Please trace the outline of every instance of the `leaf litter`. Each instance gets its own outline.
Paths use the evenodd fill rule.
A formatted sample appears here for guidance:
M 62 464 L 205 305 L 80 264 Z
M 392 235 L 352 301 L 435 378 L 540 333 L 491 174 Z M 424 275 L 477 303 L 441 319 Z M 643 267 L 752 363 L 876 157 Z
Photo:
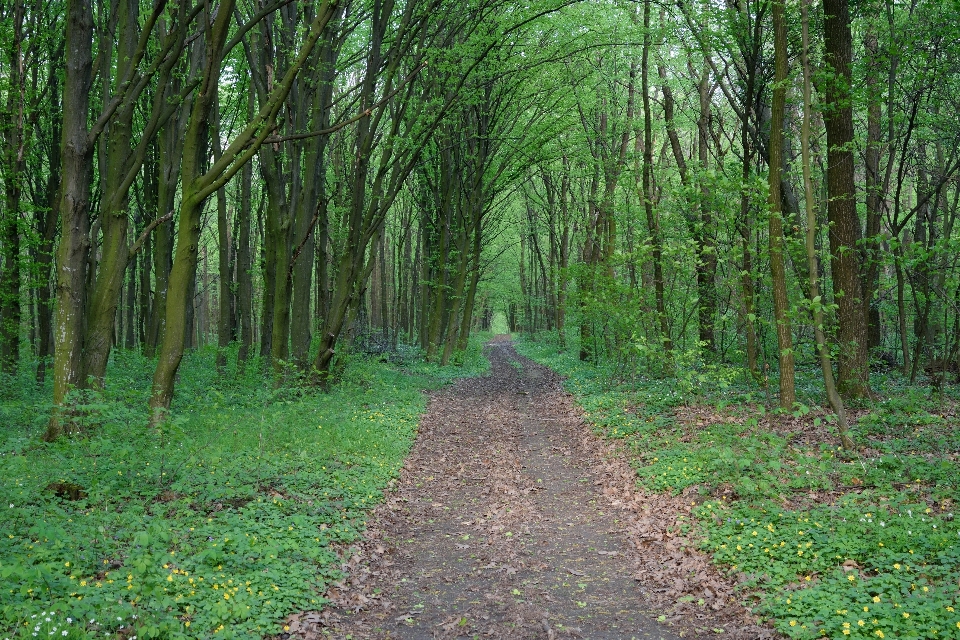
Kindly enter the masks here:
M 648 493 L 636 487 L 636 476 L 619 444 L 595 436 L 554 372 L 516 354 L 508 339 L 500 338 L 487 346 L 492 368 L 488 376 L 463 380 L 432 394 L 418 436 L 400 476 L 370 517 L 363 541 L 342 550 L 344 578 L 324 594 L 331 604 L 321 611 L 290 615 L 280 638 L 575 638 L 620 639 L 733 638 L 741 640 L 779 637 L 746 608 L 735 577 L 720 574 L 682 526 L 691 521 L 692 496 Z

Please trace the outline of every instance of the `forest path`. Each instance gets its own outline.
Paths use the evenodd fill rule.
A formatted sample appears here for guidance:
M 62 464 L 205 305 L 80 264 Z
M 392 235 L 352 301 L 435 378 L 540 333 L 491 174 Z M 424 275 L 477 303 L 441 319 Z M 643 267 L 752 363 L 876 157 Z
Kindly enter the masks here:
M 663 573 L 663 557 L 636 551 L 646 544 L 626 535 L 630 525 L 636 534 L 638 516 L 622 506 L 614 486 L 632 485 L 634 474 L 622 461 L 609 464 L 611 449 L 586 428 L 574 403 L 552 371 L 518 356 L 508 340 L 497 340 L 486 348 L 492 365 L 490 375 L 463 380 L 432 395 L 416 441 L 399 480 L 369 521 L 367 536 L 346 564 L 349 580 L 326 594 L 338 606 L 292 618 L 289 636 L 298 637 L 379 638 L 563 638 L 671 640 L 680 637 L 715 637 L 719 632 L 705 616 L 669 615 L 676 629 L 659 624 L 635 576 Z

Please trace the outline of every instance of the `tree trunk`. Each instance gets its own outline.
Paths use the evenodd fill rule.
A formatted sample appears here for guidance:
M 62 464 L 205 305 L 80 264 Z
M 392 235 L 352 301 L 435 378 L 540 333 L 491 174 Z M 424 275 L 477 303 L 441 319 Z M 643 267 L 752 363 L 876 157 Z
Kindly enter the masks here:
M 231 296 L 232 274 L 230 262 L 230 251 L 231 247 L 230 228 L 227 212 L 226 188 L 222 187 L 216 193 L 218 249 L 219 297 L 217 328 L 218 340 L 218 349 L 216 359 L 216 366 L 222 373 L 226 366 L 226 352 L 232 339 L 233 327 L 233 319 L 230 302 Z M 222 155 L 222 149 L 219 112 L 214 116 L 213 137 L 213 148 L 215 160 L 219 160 Z
M 276 238 L 279 230 L 275 229 L 279 224 L 281 201 L 281 191 L 278 174 L 274 168 L 269 167 L 268 157 L 273 158 L 272 152 L 265 148 L 261 150 L 260 165 L 263 181 L 265 185 L 266 209 L 262 231 L 262 253 L 263 257 L 262 268 L 263 290 L 261 313 L 260 356 L 266 364 L 270 363 L 274 354 L 273 344 L 277 286 L 277 274 L 278 262 Z
M 803 117 L 801 133 L 801 148 L 807 229 L 806 230 L 806 250 L 808 269 L 809 292 L 814 325 L 815 339 L 828 400 L 838 418 L 838 429 L 841 445 L 848 450 L 855 448 L 848 434 L 848 422 L 843 401 L 837 390 L 824 329 L 824 306 L 819 292 L 818 275 L 819 271 L 815 243 L 817 223 L 814 201 L 815 197 L 811 175 L 810 138 L 811 100 L 811 76 L 808 55 L 809 47 L 808 24 L 808 5 L 811 0 L 801 0 L 802 28 L 803 111 Z
M 129 350 L 135 349 L 135 323 L 137 304 L 136 291 L 137 261 L 135 255 L 128 263 L 127 275 L 126 302 L 125 334 L 124 347 Z
M 133 104 L 128 104 L 118 111 L 105 135 L 105 160 L 106 170 L 102 178 L 103 187 L 99 217 L 102 234 L 100 249 L 101 256 L 87 310 L 87 327 L 84 338 L 84 353 L 82 387 L 89 383 L 102 388 L 109 355 L 113 342 L 113 328 L 128 263 L 127 227 L 129 218 L 127 189 L 123 186 L 132 154 Z M 138 4 L 129 0 L 121 0 L 116 4 L 118 40 L 106 44 L 117 49 L 116 74 L 119 78 L 128 77 L 132 72 L 139 37 L 138 26 Z M 105 101 L 110 97 L 108 92 L 104 97 Z
M 478 226 L 474 231 L 469 287 L 466 295 L 457 349 L 462 351 L 467 348 L 474 310 L 477 289 L 480 276 L 480 263 L 482 247 L 482 229 Z
M 22 47 L 23 39 L 24 5 L 23 1 L 17 0 L 12 8 L 13 17 L 12 40 L 8 55 L 9 70 L 5 122 L 3 126 L 5 147 L 3 160 L 4 210 L 0 219 L 0 235 L 3 245 L 3 269 L 0 273 L 0 370 L 8 374 L 15 374 L 19 361 L 19 351 L 21 316 L 20 224 L 23 188 L 24 184 L 25 146 L 24 130 L 25 106 L 24 64 Z
M 149 357 L 153 357 L 162 341 L 165 333 L 166 311 L 170 275 L 173 259 L 174 235 L 174 220 L 159 224 L 153 234 L 154 247 L 153 252 L 155 283 L 145 354 Z M 185 113 L 164 125 L 157 141 L 157 165 L 159 172 L 157 183 L 157 217 L 161 218 L 174 209 L 178 178 L 182 156 L 186 121 Z
M 253 341 L 253 296 L 251 244 L 252 206 L 252 163 L 247 163 L 241 171 L 240 191 L 239 232 L 237 242 L 237 251 L 238 309 L 240 332 L 240 341 L 238 361 L 241 365 L 247 361 Z M 247 112 L 248 121 L 253 118 L 254 92 L 252 87 L 248 91 Z
M 824 111 L 828 150 L 828 218 L 831 225 L 830 242 L 834 295 L 838 303 L 839 373 L 838 387 L 841 392 L 852 397 L 869 396 L 868 344 L 857 248 L 860 227 L 856 210 L 853 147 L 853 122 L 850 92 L 852 44 L 848 0 L 823 0 L 824 22 L 825 62 L 832 70 L 832 77 L 827 81 Z
M 651 257 L 653 263 L 656 312 L 659 324 L 661 342 L 666 353 L 667 370 L 672 370 L 672 343 L 669 333 L 669 327 L 665 304 L 664 282 L 662 260 L 662 240 L 659 224 L 653 202 L 653 156 L 652 117 L 649 92 L 649 52 L 651 44 L 650 23 L 650 0 L 643 0 L 643 24 L 644 28 L 641 70 L 641 90 L 644 121 L 643 170 L 642 168 L 644 209 L 652 246 Z
M 696 272 L 697 280 L 699 341 L 709 353 L 715 351 L 715 321 L 717 302 L 716 282 L 717 264 L 717 254 L 713 234 L 714 225 L 710 201 L 711 196 L 705 173 L 708 167 L 710 139 L 709 131 L 712 105 L 712 95 L 709 66 L 705 65 L 698 87 L 700 112 L 697 124 L 698 130 L 698 156 L 701 173 L 700 187 L 701 199 L 699 206 L 700 217 L 699 224 L 695 226 L 695 240 L 698 253 Z
M 784 136 L 783 125 L 786 99 L 787 53 L 785 10 L 783 2 L 775 1 L 772 10 L 774 30 L 775 70 L 769 152 L 769 246 L 775 320 L 778 343 L 780 406 L 784 409 L 791 410 L 795 402 L 794 371 L 794 358 L 785 271 L 781 186 L 783 143 Z
M 204 199 L 201 194 L 206 185 L 202 179 L 209 139 L 210 112 L 215 104 L 221 71 L 221 58 L 222 50 L 232 19 L 234 0 L 224 0 L 219 8 L 213 25 L 206 35 L 203 80 L 193 101 L 189 122 L 184 138 L 181 168 L 181 199 L 177 241 L 174 260 L 171 270 L 165 313 L 165 328 L 158 361 L 154 375 L 150 406 L 154 424 L 163 419 L 173 397 L 174 379 L 184 352 L 187 336 L 187 306 L 194 303 L 189 296 L 191 283 L 195 282 L 201 221 Z M 201 14 L 203 21 L 210 18 Z
M 61 236 L 57 257 L 57 303 L 54 324 L 55 347 L 54 366 L 53 410 L 44 439 L 55 440 L 64 430 L 64 406 L 67 393 L 80 382 L 82 348 L 83 318 L 85 303 L 87 255 L 89 248 L 89 208 L 91 171 L 94 146 L 87 129 L 92 62 L 93 15 L 90 0 L 69 0 L 66 11 L 66 57 L 63 104 L 62 177 L 60 196 Z
M 867 133 L 865 153 L 865 172 L 866 176 L 865 193 L 866 225 L 865 240 L 862 253 L 864 270 L 863 279 L 863 313 L 868 322 L 868 344 L 870 348 L 879 347 L 882 342 L 880 308 L 878 296 L 879 276 L 881 262 L 880 235 L 883 193 L 880 171 L 881 123 L 880 67 L 882 63 L 875 24 L 872 17 L 867 17 L 868 22 L 867 31 L 864 37 L 864 47 L 866 55 L 866 74 L 865 81 L 867 96 Z

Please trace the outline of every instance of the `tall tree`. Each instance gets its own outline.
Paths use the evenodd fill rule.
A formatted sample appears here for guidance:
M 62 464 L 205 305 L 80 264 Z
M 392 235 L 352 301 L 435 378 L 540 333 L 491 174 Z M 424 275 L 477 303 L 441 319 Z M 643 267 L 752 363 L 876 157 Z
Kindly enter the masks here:
M 819 287 L 819 269 L 815 241 L 818 227 L 815 205 L 815 197 L 812 176 L 812 162 L 810 148 L 810 139 L 812 112 L 811 69 L 809 59 L 809 42 L 808 7 L 811 0 L 801 0 L 802 53 L 801 60 L 803 79 L 803 112 L 801 130 L 801 154 L 806 220 L 806 231 L 805 242 L 808 265 L 809 291 L 816 345 L 828 401 L 838 418 L 837 423 L 842 446 L 848 450 L 853 448 L 853 443 L 848 434 L 848 421 L 844 403 L 836 388 L 829 348 L 826 341 L 824 304 Z
M 856 208 L 855 185 L 853 109 L 851 99 L 851 75 L 852 41 L 848 0 L 823 0 L 825 53 L 824 62 L 831 72 L 826 80 L 825 103 L 823 108 L 828 150 L 827 163 L 828 219 L 831 225 L 830 246 L 834 295 L 838 305 L 839 372 L 838 387 L 841 392 L 852 397 L 863 397 L 870 393 L 869 383 L 867 323 L 864 312 L 857 242 L 860 238 L 860 225 Z
M 220 159 L 207 169 L 206 164 L 209 129 L 222 69 L 222 59 L 234 6 L 233 0 L 226 0 L 208 20 L 211 25 L 206 34 L 203 77 L 193 103 L 184 142 L 184 153 L 181 171 L 181 199 L 178 235 L 167 300 L 165 331 L 154 379 L 150 404 L 154 421 L 163 419 L 173 397 L 175 376 L 184 352 L 190 286 L 196 275 L 201 216 L 205 200 L 238 172 L 257 153 L 272 130 L 274 121 L 300 70 L 306 62 L 337 7 L 339 0 L 326 0 L 322 3 L 296 56 L 257 114 L 224 151 Z
M 769 150 L 769 215 L 769 250 L 778 351 L 779 373 L 780 407 L 791 410 L 795 402 L 794 357 L 785 268 L 781 186 L 781 174 L 783 167 L 784 127 L 788 69 L 786 24 L 784 3 L 780 0 L 774 0 L 772 10 L 774 38 L 775 64 Z

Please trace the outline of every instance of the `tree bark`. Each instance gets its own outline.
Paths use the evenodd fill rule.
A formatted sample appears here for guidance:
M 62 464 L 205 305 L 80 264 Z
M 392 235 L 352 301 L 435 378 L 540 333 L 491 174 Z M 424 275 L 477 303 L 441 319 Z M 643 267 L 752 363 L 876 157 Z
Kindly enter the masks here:
M 68 0 L 66 12 L 66 61 L 64 79 L 61 190 L 60 204 L 61 236 L 57 257 L 57 304 L 54 322 L 55 351 L 54 366 L 53 409 L 45 436 L 45 440 L 54 440 L 63 432 L 65 420 L 64 407 L 67 393 L 80 382 L 82 349 L 81 341 L 85 303 L 87 254 L 89 249 L 89 210 L 91 165 L 94 146 L 87 129 L 92 63 L 93 16 L 90 0 Z
M 825 64 L 832 70 L 832 77 L 827 80 L 824 111 L 828 150 L 827 156 L 828 218 L 831 225 L 830 242 L 834 295 L 838 304 L 839 372 L 838 387 L 840 392 L 851 397 L 864 397 L 870 394 L 869 381 L 867 327 L 863 303 L 857 245 L 860 229 L 856 209 L 853 146 L 853 121 L 850 91 L 852 46 L 848 0 L 823 0 L 824 22 Z
M 241 171 L 240 191 L 239 232 L 237 242 L 238 309 L 240 333 L 240 343 L 237 362 L 242 366 L 248 359 L 250 349 L 253 343 L 253 301 L 251 229 L 253 212 L 252 207 L 252 163 L 247 163 Z M 254 111 L 254 90 L 252 86 L 248 90 L 247 111 L 248 120 L 252 119 Z
M 811 94 L 811 76 L 808 56 L 809 48 L 808 21 L 808 5 L 811 0 L 801 0 L 803 92 L 803 116 L 801 132 L 801 151 L 807 228 L 806 233 L 806 248 L 810 302 L 812 311 L 816 344 L 828 400 L 838 419 L 838 430 L 841 444 L 845 450 L 851 450 L 855 447 L 848 434 L 848 421 L 843 401 L 837 390 L 824 329 L 824 305 L 819 292 L 818 275 L 819 271 L 815 243 L 817 228 L 817 219 L 814 205 L 815 197 L 812 179 L 810 146 Z
M 783 164 L 784 118 L 786 99 L 787 57 L 785 10 L 783 0 L 774 0 L 772 10 L 774 33 L 775 67 L 769 152 L 769 246 L 775 320 L 778 343 L 780 407 L 790 411 L 796 401 L 794 379 L 794 358 L 791 325 L 789 317 L 789 302 L 786 285 L 781 191 L 781 175 Z
M 113 343 L 113 329 L 128 263 L 128 191 L 124 184 L 133 150 L 132 143 L 134 104 L 130 102 L 118 110 L 105 134 L 105 170 L 102 180 L 103 187 L 99 217 L 102 240 L 100 247 L 100 259 L 86 313 L 87 325 L 83 341 L 83 370 L 80 386 L 91 384 L 102 389 L 109 354 Z M 129 78 L 133 73 L 139 36 L 138 28 L 139 6 L 135 0 L 120 0 L 117 4 L 117 30 L 120 34 L 115 42 L 107 42 L 106 46 L 117 49 L 116 74 L 118 78 Z M 112 97 L 108 94 L 104 96 L 105 103 Z
M 669 333 L 669 327 L 665 304 L 664 281 L 662 261 L 662 241 L 658 218 L 654 210 L 653 195 L 653 156 L 652 117 L 649 92 L 649 52 L 651 44 L 650 23 L 650 0 L 643 0 L 643 26 L 644 30 L 642 50 L 641 75 L 641 90 L 644 121 L 643 165 L 642 172 L 643 185 L 642 194 L 646 219 L 652 247 L 651 256 L 653 264 L 656 313 L 659 325 L 660 340 L 666 355 L 667 369 L 672 371 L 672 343 Z
M 23 188 L 26 178 L 24 174 L 25 156 L 25 99 L 23 43 L 24 3 L 18 0 L 12 6 L 12 40 L 7 59 L 9 70 L 6 111 L 3 135 L 5 146 L 3 161 L 4 209 L 0 222 L 0 235 L 3 245 L 3 269 L 0 273 L 0 370 L 8 374 L 15 374 L 20 357 L 21 300 L 20 237 L 20 224 Z
M 875 23 L 872 17 L 868 17 L 867 31 L 864 37 L 864 46 L 866 57 L 867 128 L 865 155 L 865 193 L 866 227 L 863 250 L 863 312 L 868 324 L 868 344 L 870 348 L 879 347 L 882 342 L 880 308 L 878 294 L 880 267 L 881 263 L 880 236 L 883 193 L 883 181 L 880 174 L 881 124 L 880 66 L 882 62 Z
M 219 300 L 217 322 L 218 346 L 216 361 L 216 366 L 221 372 L 225 371 L 227 350 L 232 339 L 233 327 L 233 316 L 230 303 L 231 295 L 231 288 L 233 280 L 230 259 L 231 240 L 227 206 L 226 189 L 222 186 L 216 193 L 218 250 L 217 254 L 219 279 L 218 284 Z M 219 160 L 222 154 L 219 107 L 214 117 L 213 136 L 213 148 L 215 160 Z
M 712 105 L 712 95 L 709 65 L 705 65 L 698 87 L 700 111 L 697 123 L 698 133 L 698 158 L 701 172 L 700 181 L 701 200 L 698 207 L 700 216 L 695 229 L 694 238 L 698 252 L 696 271 L 698 298 L 698 317 L 699 339 L 707 352 L 715 352 L 715 321 L 717 302 L 716 282 L 717 264 L 717 255 L 714 238 L 714 225 L 711 207 L 711 196 L 705 173 L 708 168 L 710 139 L 709 131 Z

